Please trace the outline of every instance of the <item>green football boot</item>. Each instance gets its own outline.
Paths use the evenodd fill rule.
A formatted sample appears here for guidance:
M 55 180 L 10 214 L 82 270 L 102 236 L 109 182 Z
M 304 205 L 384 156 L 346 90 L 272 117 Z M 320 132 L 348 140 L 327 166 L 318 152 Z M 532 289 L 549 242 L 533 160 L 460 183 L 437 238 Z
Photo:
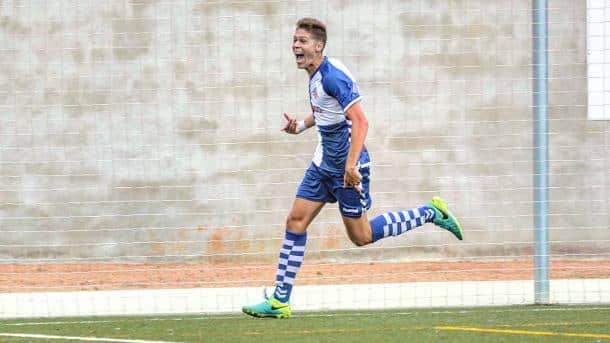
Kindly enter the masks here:
M 447 230 L 457 237 L 459 240 L 463 240 L 463 233 L 462 228 L 458 220 L 451 212 L 448 208 L 447 204 L 440 197 L 434 196 L 428 205 L 435 210 L 435 217 L 433 221 L 436 225 Z
M 254 317 L 265 318 L 289 318 L 291 315 L 291 307 L 289 302 L 283 303 L 273 297 L 274 296 L 269 297 L 265 296 L 266 300 L 258 304 L 249 306 L 243 306 L 242 310 L 244 313 Z

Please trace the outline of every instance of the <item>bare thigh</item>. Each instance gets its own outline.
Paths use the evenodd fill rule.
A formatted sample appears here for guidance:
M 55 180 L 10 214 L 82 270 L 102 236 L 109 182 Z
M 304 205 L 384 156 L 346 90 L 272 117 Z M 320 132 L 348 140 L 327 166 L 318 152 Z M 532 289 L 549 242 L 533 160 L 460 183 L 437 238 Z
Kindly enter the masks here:
M 325 204 L 324 202 L 316 202 L 300 198 L 295 198 L 292 208 L 287 217 L 286 222 L 286 227 L 288 231 L 295 233 L 304 233 L 309 225 L 318 214 Z
M 358 246 L 362 246 L 367 244 L 372 243 L 372 232 L 366 211 L 360 218 L 354 218 L 342 216 L 343 221 L 347 231 L 348 236 L 353 243 Z

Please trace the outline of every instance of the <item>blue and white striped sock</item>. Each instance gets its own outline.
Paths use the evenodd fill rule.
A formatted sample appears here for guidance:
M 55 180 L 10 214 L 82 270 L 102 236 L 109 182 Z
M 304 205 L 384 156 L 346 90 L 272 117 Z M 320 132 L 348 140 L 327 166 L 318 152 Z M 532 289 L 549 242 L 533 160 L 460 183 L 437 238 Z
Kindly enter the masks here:
M 435 210 L 428 206 L 425 206 L 417 208 L 411 209 L 405 211 L 389 212 L 378 216 L 371 220 L 370 223 L 372 232 L 373 242 L 386 237 L 399 235 L 407 231 L 420 226 L 428 222 L 432 222 L 435 216 Z
M 276 287 L 274 293 L 274 298 L 282 302 L 287 302 L 289 301 L 296 275 L 303 261 L 307 236 L 306 232 L 301 234 L 294 233 L 286 231 L 283 245 L 279 255 L 279 260 L 276 278 Z

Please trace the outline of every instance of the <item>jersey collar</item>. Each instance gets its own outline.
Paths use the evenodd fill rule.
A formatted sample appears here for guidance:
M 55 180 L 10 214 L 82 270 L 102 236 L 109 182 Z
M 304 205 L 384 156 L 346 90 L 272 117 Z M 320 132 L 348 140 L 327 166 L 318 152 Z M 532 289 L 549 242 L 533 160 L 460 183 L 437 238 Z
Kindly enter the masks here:
M 315 71 L 310 75 L 310 81 L 313 77 L 320 69 L 326 62 L 327 64 L 327 56 L 324 56 L 322 61 Z

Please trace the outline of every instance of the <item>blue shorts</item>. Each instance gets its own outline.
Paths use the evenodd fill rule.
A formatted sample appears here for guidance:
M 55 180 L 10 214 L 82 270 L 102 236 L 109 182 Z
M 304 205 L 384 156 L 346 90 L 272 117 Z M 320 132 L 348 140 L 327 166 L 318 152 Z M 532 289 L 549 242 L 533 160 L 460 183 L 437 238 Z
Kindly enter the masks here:
M 297 191 L 296 197 L 312 201 L 319 202 L 333 203 L 338 202 L 339 208 L 342 216 L 353 218 L 359 218 L 371 207 L 372 201 L 369 194 L 370 174 L 370 162 L 368 160 L 359 162 L 359 171 L 362 176 L 361 187 L 362 193 L 358 192 L 353 186 L 343 187 L 344 175 L 340 175 L 327 172 L 321 169 L 312 163 L 306 171 L 303 179 Z

